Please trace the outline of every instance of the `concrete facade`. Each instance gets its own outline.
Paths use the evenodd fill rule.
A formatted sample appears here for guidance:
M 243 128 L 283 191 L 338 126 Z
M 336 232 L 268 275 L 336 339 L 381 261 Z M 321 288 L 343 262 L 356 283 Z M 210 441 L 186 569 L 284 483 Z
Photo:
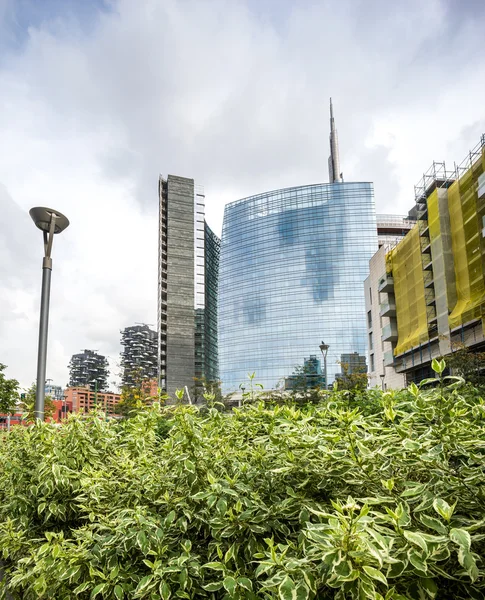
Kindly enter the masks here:
M 384 311 L 395 312 L 395 302 L 391 293 L 385 292 L 379 292 L 379 283 L 383 274 L 386 270 L 385 260 L 388 247 L 383 244 L 369 262 L 369 275 L 364 282 L 368 335 L 369 360 L 368 364 L 369 380 L 369 387 L 381 387 L 385 389 L 400 389 L 405 387 L 405 377 L 401 374 L 397 373 L 392 366 L 393 358 L 393 343 L 389 341 L 382 341 L 383 328 L 390 326 L 390 316 L 381 316 L 381 303 L 387 307 Z
M 160 182 L 160 253 L 161 263 L 159 271 L 159 345 L 160 385 L 172 398 L 176 390 L 192 385 L 195 374 L 195 314 L 194 307 L 195 301 L 194 278 L 195 269 L 194 246 L 195 242 L 194 219 L 194 180 L 176 176 L 169 175 L 166 181 Z

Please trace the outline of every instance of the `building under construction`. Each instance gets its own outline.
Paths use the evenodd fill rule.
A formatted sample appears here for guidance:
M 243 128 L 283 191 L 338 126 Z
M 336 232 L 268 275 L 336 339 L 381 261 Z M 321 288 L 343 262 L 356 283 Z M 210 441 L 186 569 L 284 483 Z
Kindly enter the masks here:
M 83 387 L 88 386 L 99 391 L 103 391 L 107 389 L 109 370 L 108 371 L 109 364 L 106 357 L 99 354 L 94 350 L 85 349 L 82 353 L 73 355 L 69 364 L 70 375 L 69 382 L 69 387 Z
M 123 349 L 121 354 L 122 382 L 122 386 L 132 386 L 141 381 L 157 379 L 157 357 L 158 353 L 157 344 L 157 332 L 153 330 L 146 324 L 136 324 L 136 325 L 128 327 L 121 331 L 121 342 Z
M 386 254 L 382 266 L 383 271 L 373 295 L 380 306 L 380 317 L 387 320 L 381 331 L 382 342 L 390 343 L 391 349 L 383 354 L 383 376 L 386 380 L 388 371 L 403 375 L 406 383 L 432 376 L 431 359 L 450 354 L 457 347 L 466 347 L 473 351 L 484 351 L 485 342 L 485 134 L 461 164 L 448 171 L 444 162 L 434 162 L 415 188 L 415 205 L 409 214 L 418 221 L 401 242 Z M 371 289 L 367 297 L 372 298 Z

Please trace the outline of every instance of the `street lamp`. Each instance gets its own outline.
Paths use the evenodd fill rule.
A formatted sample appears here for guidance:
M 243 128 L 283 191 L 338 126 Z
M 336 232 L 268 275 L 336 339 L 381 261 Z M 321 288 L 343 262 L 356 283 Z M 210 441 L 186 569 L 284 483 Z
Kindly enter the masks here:
M 324 367 L 325 385 L 325 389 L 328 389 L 327 372 L 327 355 L 329 347 L 329 345 L 324 343 L 323 340 L 319 347 L 322 353 L 322 354 L 324 361 Z
M 383 392 L 385 389 L 385 382 L 384 384 L 385 376 L 385 372 L 384 374 L 380 374 L 381 382 L 381 386 Z
M 43 232 L 44 248 L 41 300 L 40 315 L 37 374 L 36 395 L 35 404 L 35 418 L 44 420 L 46 363 L 50 291 L 52 267 L 52 261 L 51 254 L 54 234 L 60 233 L 68 227 L 69 221 L 66 217 L 57 211 L 43 207 L 35 207 L 30 210 L 29 213 L 35 224 Z

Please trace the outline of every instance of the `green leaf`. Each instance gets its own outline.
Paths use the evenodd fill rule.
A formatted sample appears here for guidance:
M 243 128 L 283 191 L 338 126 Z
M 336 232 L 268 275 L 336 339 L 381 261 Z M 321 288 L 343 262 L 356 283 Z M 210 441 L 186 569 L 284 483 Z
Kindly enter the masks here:
M 422 523 L 429 528 L 443 535 L 447 535 L 448 533 L 447 527 L 443 523 L 437 519 L 429 516 L 425 514 L 420 514 L 419 518 Z
M 103 592 L 103 591 L 107 586 L 107 584 L 106 583 L 102 583 L 97 585 L 96 585 L 94 589 L 92 591 L 90 596 L 91 600 L 93 600 L 97 596 Z
M 454 528 L 450 530 L 450 538 L 453 542 L 457 544 L 462 548 L 463 548 L 464 552 L 470 552 L 471 544 L 471 537 L 468 531 L 461 529 Z
M 221 581 L 219 582 L 213 582 L 202 586 L 203 589 L 210 592 L 214 592 L 220 590 L 223 586 L 223 582 Z
M 187 472 L 194 474 L 195 472 L 195 466 L 193 462 L 188 459 L 187 458 L 184 462 L 184 467 Z
M 438 587 L 434 580 L 430 578 L 422 578 L 419 580 L 419 584 L 425 591 L 430 598 L 435 598 L 438 592 Z
M 223 585 L 227 592 L 232 596 L 234 593 L 237 584 L 235 578 L 231 576 L 226 576 L 223 581 Z
M 74 594 L 78 595 L 83 592 L 87 590 L 92 584 L 93 583 L 89 581 L 81 584 L 74 589 Z
M 297 600 L 308 600 L 310 597 L 310 591 L 306 584 L 305 583 L 301 581 L 297 586 L 296 590 L 296 594 Z
M 408 439 L 404 439 L 406 440 L 403 440 L 402 444 L 406 450 L 412 451 L 416 451 L 420 449 L 421 448 L 421 444 L 420 443 L 413 440 Z
M 370 566 L 364 565 L 363 568 L 364 572 L 371 578 L 381 582 L 382 583 L 387 586 L 387 580 L 385 576 L 384 576 L 382 572 Z
M 258 565 L 258 566 L 255 571 L 255 576 L 256 578 L 272 569 L 275 565 L 275 563 L 271 562 L 263 562 Z
M 428 568 L 426 562 L 419 553 L 412 549 L 408 550 L 408 557 L 409 561 L 417 570 L 425 575 L 427 574 Z
M 165 525 L 170 525 L 175 520 L 176 516 L 176 513 L 173 509 L 165 518 Z
M 144 554 L 146 554 L 148 549 L 148 543 L 146 535 L 144 531 L 140 530 L 137 535 L 137 543 L 140 548 Z
M 449 522 L 453 514 L 456 503 L 451 507 L 445 500 L 440 498 L 436 498 L 433 502 L 433 507 L 438 514 L 447 521 Z
M 166 581 L 162 581 L 159 586 L 159 592 L 162 599 L 163 600 L 169 600 L 171 593 L 170 587 Z
M 227 510 L 227 503 L 225 499 L 223 498 L 219 498 L 216 505 L 216 509 L 218 513 L 222 516 L 224 516 Z
M 446 367 L 446 364 L 444 360 L 440 360 L 434 359 L 432 361 L 432 370 L 438 374 L 442 374 Z
M 116 585 L 114 589 L 114 595 L 117 600 L 122 600 L 124 597 L 124 593 L 123 589 L 120 585 Z
M 415 485 L 407 487 L 406 487 L 405 491 L 401 494 L 401 497 L 412 497 L 421 496 L 427 486 L 427 484 L 415 484 Z
M 243 588 L 249 591 L 252 591 L 252 584 L 251 580 L 245 577 L 239 577 L 237 580 L 238 585 Z
M 387 578 L 394 578 L 398 577 L 402 574 L 408 563 L 407 561 L 400 560 L 396 560 L 396 562 L 394 562 L 389 566 L 387 574 Z
M 418 546 L 427 553 L 428 551 L 428 546 L 424 538 L 418 533 L 407 530 L 403 532 L 404 537 L 409 541 L 414 544 Z
M 463 566 L 473 582 L 477 580 L 479 576 L 479 571 L 477 567 L 475 559 L 472 553 L 464 551 L 463 548 L 460 547 L 458 554 L 458 558 L 461 565 Z
M 210 569 L 223 571 L 226 569 L 225 565 L 220 562 L 211 562 L 204 564 L 202 567 Z
M 296 587 L 292 579 L 287 574 L 279 586 L 278 591 L 279 596 L 280 600 L 297 600 L 297 592 Z
M 149 586 L 153 579 L 153 575 L 145 575 L 140 581 L 137 586 L 136 591 L 137 594 L 144 590 L 145 588 Z

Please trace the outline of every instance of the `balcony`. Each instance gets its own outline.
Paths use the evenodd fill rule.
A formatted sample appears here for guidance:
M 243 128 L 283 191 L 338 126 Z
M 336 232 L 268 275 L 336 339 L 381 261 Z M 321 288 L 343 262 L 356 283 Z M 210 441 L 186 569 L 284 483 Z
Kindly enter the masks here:
M 428 252 L 422 254 L 422 258 L 423 270 L 428 270 L 432 269 L 432 261 L 431 254 Z
M 392 350 L 384 352 L 383 357 L 383 363 L 385 367 L 390 367 L 394 365 L 394 354 Z
M 421 249 L 422 253 L 427 253 L 430 248 L 430 239 L 427 233 L 421 237 Z
M 388 341 L 393 342 L 397 341 L 398 337 L 397 326 L 396 324 L 392 322 L 382 328 L 382 341 Z
M 392 275 L 388 274 L 385 275 L 379 279 L 378 286 L 378 291 L 383 293 L 387 293 L 395 291 L 394 290 L 394 281 Z
M 434 289 L 426 289 L 425 292 L 425 297 L 426 305 L 429 306 L 435 304 L 436 300 L 435 296 Z
M 433 286 L 434 286 L 434 280 L 433 273 L 429 271 L 428 271 L 424 273 L 424 278 L 423 276 L 424 282 L 424 284 L 425 288 L 429 288 Z
M 396 315 L 396 306 L 394 301 L 389 301 L 380 305 L 380 313 L 379 313 L 381 317 L 395 317 Z

